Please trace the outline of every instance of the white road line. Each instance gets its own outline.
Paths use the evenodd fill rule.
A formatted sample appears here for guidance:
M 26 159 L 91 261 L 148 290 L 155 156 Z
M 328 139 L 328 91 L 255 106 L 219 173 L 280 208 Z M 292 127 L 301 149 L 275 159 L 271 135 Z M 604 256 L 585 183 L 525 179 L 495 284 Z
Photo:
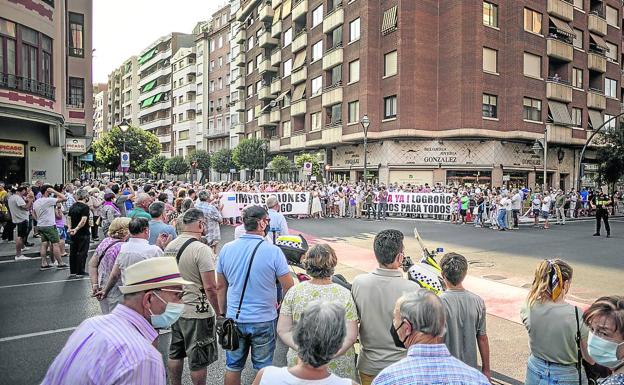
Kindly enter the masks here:
M 51 281 L 37 282 L 21 284 L 17 284 L 11 285 L 0 286 L 0 290 L 1 289 L 20 287 L 31 286 L 48 284 L 66 282 L 73 282 L 82 281 L 90 279 L 91 278 L 86 277 L 84 278 L 79 278 L 71 279 L 59 280 Z
M 45 331 L 25 334 L 8 337 L 0 338 L 0 343 L 17 340 L 28 338 L 36 337 L 46 335 L 66 332 L 75 330 L 78 327 L 68 327 L 70 328 L 65 328 Z

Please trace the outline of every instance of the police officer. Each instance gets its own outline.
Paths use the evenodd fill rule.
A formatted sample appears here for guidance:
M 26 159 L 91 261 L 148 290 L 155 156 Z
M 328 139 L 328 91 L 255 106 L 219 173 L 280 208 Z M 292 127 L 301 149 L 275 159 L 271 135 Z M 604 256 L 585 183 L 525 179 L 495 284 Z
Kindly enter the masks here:
M 612 203 L 608 195 L 603 192 L 599 192 L 599 193 L 595 195 L 592 202 L 592 206 L 596 209 L 596 233 L 592 236 L 600 236 L 601 224 L 601 218 L 604 222 L 607 234 L 607 238 L 610 238 L 610 226 L 608 220 L 609 213 L 607 207 L 611 206 Z

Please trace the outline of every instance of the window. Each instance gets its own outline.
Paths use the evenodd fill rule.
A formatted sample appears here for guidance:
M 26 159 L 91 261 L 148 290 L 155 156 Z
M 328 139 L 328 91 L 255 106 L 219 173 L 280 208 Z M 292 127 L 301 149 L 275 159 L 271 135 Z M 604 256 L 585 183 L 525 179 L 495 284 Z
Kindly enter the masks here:
M 574 0 L 574 7 L 575 7 L 582 10 L 583 8 L 583 0 Z
M 353 61 L 349 63 L 349 80 L 348 78 L 349 83 L 354 83 L 359 81 L 360 77 L 360 60 L 358 59 Z
M 607 78 L 605 78 L 605 96 L 613 98 L 617 98 L 617 88 L 616 90 L 617 85 L 617 81 L 613 79 Z
M 322 92 L 322 76 L 317 76 L 319 77 L 313 78 L 311 83 L 312 89 L 312 95 L 310 96 L 315 96 L 321 94 Z
M 618 62 L 618 46 L 609 42 L 606 42 L 607 47 L 608 49 L 606 54 L 607 58 L 614 62 Z
M 209 83 L 209 91 L 212 92 L 215 90 L 215 85 L 214 81 L 211 80 Z
M 180 131 L 178 134 L 178 140 L 188 140 L 189 138 L 189 130 L 183 130 L 185 131 Z
M 524 8 L 524 27 L 525 31 L 532 32 L 532 33 L 541 34 L 542 26 L 542 14 L 527 8 Z
M 348 102 L 348 123 L 358 123 L 359 121 L 359 101 Z
M 312 56 L 311 61 L 313 62 L 322 58 L 323 52 L 323 42 L 324 41 L 320 40 L 312 46 Z
M 321 3 L 321 5 L 314 9 L 312 13 L 312 28 L 313 28 L 322 23 L 323 17 L 323 6 Z
M 604 117 L 604 122 L 606 122 L 605 126 L 605 130 L 608 131 L 610 131 L 615 130 L 616 126 L 616 119 L 613 119 L 614 116 L 613 115 L 605 114 Z
M 215 50 L 216 46 L 216 43 L 213 38 L 209 43 L 210 47 L 210 51 L 213 52 Z
M 291 44 L 292 42 L 292 28 L 290 28 L 284 32 L 284 44 L 283 46 L 285 47 Z
M 573 68 L 572 75 L 572 85 L 573 87 L 582 89 L 583 87 L 583 69 Z
M 215 66 L 215 64 L 214 60 L 211 60 L 210 63 L 210 70 L 213 70 Z
M 395 118 L 397 113 L 397 99 L 396 95 L 392 95 L 394 96 L 389 96 L 384 98 L 384 119 Z
M 582 50 L 583 48 L 583 31 L 576 28 L 574 28 L 574 34 L 575 34 L 573 38 L 573 45 L 574 47 Z
M 222 127 L 222 118 L 220 117 L 218 117 L 216 123 L 216 129 L 220 130 Z
M 572 122 L 575 127 L 582 127 L 582 109 L 573 107 L 571 113 Z
M 525 97 L 523 100 L 523 119 L 531 121 L 541 122 L 541 100 Z
M 256 61 L 255 59 L 256 65 L 257 69 L 258 68 L 260 64 L 261 63 L 263 58 L 262 59 L 262 54 L 260 54 L 256 56 Z
M 253 61 L 249 61 L 247 64 L 247 70 L 246 74 L 249 75 L 253 72 Z
M 218 63 L 220 68 L 223 64 L 223 58 L 222 56 L 218 58 Z
M 290 76 L 290 75 L 292 71 L 292 59 L 289 59 L 285 61 L 283 65 L 283 77 L 285 77 Z
M 52 39 L 42 34 L 41 55 L 41 76 L 40 81 L 45 84 L 52 84 Z M 2 57 L 0 55 L 0 62 L 2 61 Z M 0 52 L 2 49 L 0 46 Z M 2 66 L 0 63 L 0 69 Z M 0 42 L 1 45 L 1 39 Z
M 76 13 L 69 12 L 69 31 L 70 35 L 68 41 L 69 39 L 69 50 L 68 54 L 71 56 L 84 57 L 84 15 Z
M 483 3 L 483 24 L 490 27 L 498 27 L 498 5 L 485 1 Z
M 247 87 L 247 98 L 248 98 L 252 97 L 254 93 L 253 90 L 253 84 L 248 86 Z
M 262 86 L 262 81 L 260 80 L 256 82 L 256 88 L 255 86 L 256 92 L 257 94 Z
M 615 8 L 611 6 L 607 5 L 606 8 L 606 20 L 608 24 L 614 27 L 618 28 L 619 26 L 618 20 L 619 20 L 618 14 L 618 10 Z
M 218 38 L 218 48 L 222 48 L 223 44 L 223 37 L 220 35 Z
M 329 114 L 331 124 L 338 124 L 342 122 L 342 104 L 338 103 L 339 104 L 332 105 L 330 108 L 330 116 Z
M 247 49 L 250 50 L 253 48 L 254 44 L 254 37 L 252 34 L 247 41 Z
M 482 111 L 482 116 L 488 118 L 497 118 L 497 96 L 488 94 L 483 94 Z
M 39 78 L 37 70 L 38 58 L 39 35 L 36 31 L 26 27 L 20 26 L 21 38 L 22 38 L 21 53 L 21 73 L 23 77 L 34 80 L 38 80 Z M 30 86 L 29 91 L 36 91 L 37 87 L 36 82 L 32 82 L 27 88 Z
M 79 78 L 69 77 L 69 86 L 68 99 L 67 104 L 71 107 L 80 108 L 84 108 L 84 78 Z
M 249 123 L 253 121 L 254 113 L 253 109 L 249 109 L 245 112 L 247 113 L 247 118 L 246 122 Z
M 11 75 L 16 75 L 16 24 L 7 20 L 0 18 L 0 73 Z M 7 79 L 10 85 L 14 85 L 16 81 Z
M 311 131 L 315 131 L 320 130 L 322 125 L 321 122 L 321 112 L 315 112 L 317 113 L 312 113 L 310 117 L 311 117 L 311 123 L 310 128 L 311 126 Z
M 483 50 L 483 71 L 493 73 L 497 73 L 497 50 L 492 49 L 484 47 Z
M 223 89 L 223 80 L 220 76 L 218 79 L 218 89 Z
M 282 137 L 290 137 L 291 135 L 291 123 L 290 121 L 286 121 L 282 123 Z
M 530 53 L 524 52 L 524 75 L 527 76 L 537 78 L 541 78 L 541 57 Z
M 357 18 L 349 23 L 349 41 L 350 43 L 356 41 L 360 39 L 360 18 Z
M 392 76 L 397 74 L 397 51 L 395 50 L 384 55 L 384 77 Z

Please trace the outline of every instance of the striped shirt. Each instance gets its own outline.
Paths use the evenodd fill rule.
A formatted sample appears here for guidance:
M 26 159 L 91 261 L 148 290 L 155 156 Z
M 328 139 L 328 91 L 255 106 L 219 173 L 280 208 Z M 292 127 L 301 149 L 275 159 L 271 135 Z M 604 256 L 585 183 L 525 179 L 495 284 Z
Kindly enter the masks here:
M 422 385 L 435 384 L 458 385 L 486 385 L 490 384 L 486 377 L 475 369 L 470 367 L 452 356 L 444 344 L 417 344 L 409 347 L 407 357 L 381 371 L 379 375 L 373 381 L 372 385 Z
M 49 368 L 41 385 L 62 384 L 90 384 L 94 385 L 115 384 L 137 384 L 166 385 L 165 369 L 161 355 L 152 344 L 159 334 L 145 318 L 130 308 L 120 304 L 110 314 L 86 319 L 69 338 L 65 346 Z

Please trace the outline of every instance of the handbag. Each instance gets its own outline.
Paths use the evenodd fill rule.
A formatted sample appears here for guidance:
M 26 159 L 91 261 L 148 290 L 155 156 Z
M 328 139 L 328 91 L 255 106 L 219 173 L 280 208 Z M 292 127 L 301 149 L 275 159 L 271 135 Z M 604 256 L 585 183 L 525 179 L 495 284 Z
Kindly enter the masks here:
M 239 349 L 239 341 L 240 335 L 236 325 L 236 321 L 239 317 L 244 297 L 250 274 L 252 264 L 257 250 L 264 240 L 263 238 L 255 247 L 252 253 L 248 267 L 237 311 L 234 319 L 230 318 L 226 318 L 223 322 L 221 326 L 217 328 L 218 344 L 225 350 L 233 351 Z

